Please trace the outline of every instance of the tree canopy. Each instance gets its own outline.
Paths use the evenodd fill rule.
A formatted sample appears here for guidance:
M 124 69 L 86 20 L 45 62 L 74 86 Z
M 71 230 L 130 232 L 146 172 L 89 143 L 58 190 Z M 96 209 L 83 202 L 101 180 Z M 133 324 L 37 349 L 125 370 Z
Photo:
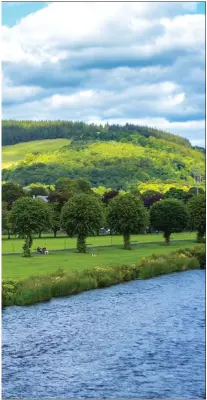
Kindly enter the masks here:
M 188 213 L 186 208 L 183 202 L 176 199 L 164 199 L 166 200 L 161 200 L 157 202 L 151 207 L 150 212 L 150 222 L 152 227 L 159 231 L 163 231 L 166 244 L 169 244 L 170 238 L 171 233 L 178 233 L 184 230 L 187 225 L 188 221 Z
M 2 201 L 6 203 L 7 203 L 7 209 L 11 209 L 13 203 L 18 199 L 25 196 L 25 193 L 23 189 L 20 185 L 12 183 L 13 182 L 9 182 L 2 185 Z
M 114 199 L 110 201 L 108 208 L 108 215 L 107 219 L 108 221 L 109 227 L 113 232 L 122 234 L 124 238 L 124 249 L 131 249 L 130 236 L 132 234 L 136 234 L 142 232 L 146 229 L 148 222 L 148 215 L 146 210 L 143 205 L 142 201 L 135 196 L 131 194 L 127 194 L 114 197 Z
M 197 232 L 197 238 L 198 242 L 202 241 L 203 238 L 206 232 L 206 201 L 204 193 L 199 195 L 196 195 L 191 198 L 187 203 L 190 214 L 190 223 L 191 229 L 195 229 Z
M 100 201 L 94 196 L 89 195 L 84 193 L 80 193 L 82 194 L 75 195 L 63 206 L 61 214 L 61 226 L 66 232 L 70 237 L 77 236 L 77 248 L 79 252 L 86 252 L 86 237 L 92 234 L 97 234 L 102 225 L 104 221 L 104 215 L 103 208 Z
M 25 237 L 24 255 L 28 257 L 32 255 L 30 251 L 32 243 L 32 235 L 43 231 L 51 227 L 51 214 L 48 206 L 49 205 L 38 199 L 28 198 L 30 197 L 24 197 L 26 198 L 21 198 L 15 201 L 15 203 L 13 204 L 10 216 L 11 229 L 14 234 L 18 234 Z

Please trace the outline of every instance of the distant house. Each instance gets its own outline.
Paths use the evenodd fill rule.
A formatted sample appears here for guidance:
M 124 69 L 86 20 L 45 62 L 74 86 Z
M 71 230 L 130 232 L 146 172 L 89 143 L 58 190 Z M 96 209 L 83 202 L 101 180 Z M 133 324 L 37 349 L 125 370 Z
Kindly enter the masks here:
M 48 201 L 48 196 L 36 195 L 38 196 L 33 195 L 33 198 L 37 198 L 47 203 Z

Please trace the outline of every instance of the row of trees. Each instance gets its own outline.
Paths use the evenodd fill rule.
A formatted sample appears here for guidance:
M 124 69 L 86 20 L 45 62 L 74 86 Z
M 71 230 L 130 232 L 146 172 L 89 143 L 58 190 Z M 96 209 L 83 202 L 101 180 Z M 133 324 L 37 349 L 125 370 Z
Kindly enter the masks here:
M 70 197 L 77 192 L 82 191 L 89 193 L 93 192 L 102 197 L 103 200 L 112 198 L 119 193 L 129 192 L 141 198 L 147 208 L 151 207 L 153 203 L 162 199 L 173 198 L 181 200 L 186 203 L 195 195 L 204 193 L 204 190 L 200 187 L 192 187 L 183 189 L 175 187 L 171 187 L 165 192 L 159 189 L 159 185 L 155 185 L 156 189 L 139 190 L 137 185 L 129 185 L 128 189 L 124 191 L 119 187 L 115 190 L 102 186 L 92 189 L 90 183 L 84 179 L 59 178 L 54 185 L 47 185 L 40 183 L 33 183 L 26 188 L 12 182 L 7 182 L 2 185 L 2 201 L 7 203 L 9 210 L 13 202 L 17 199 L 24 196 L 29 196 L 31 197 L 39 195 L 44 196 L 48 196 L 50 202 L 55 196 L 56 198 L 58 193 L 64 193 L 66 197 Z
M 130 235 L 145 232 L 149 224 L 156 230 L 163 231 L 166 245 L 170 243 L 170 235 L 175 232 L 180 232 L 186 228 L 190 223 L 191 228 L 197 230 L 197 238 L 200 242 L 205 234 L 206 227 L 205 208 L 205 195 L 203 194 L 193 197 L 186 206 L 181 200 L 173 199 L 168 199 L 160 200 L 153 204 L 149 211 L 145 206 L 143 202 L 138 196 L 131 193 L 116 195 L 105 203 L 95 195 L 92 191 L 87 193 L 82 190 L 72 196 L 69 200 L 64 199 L 61 209 L 55 216 L 54 205 L 55 203 L 60 205 L 60 201 L 52 203 L 45 203 L 40 200 L 27 197 L 20 198 L 14 202 L 10 211 L 4 209 L 2 213 L 2 226 L 5 222 L 4 219 L 8 219 L 5 223 L 9 223 L 12 233 L 20 235 L 25 238 L 24 253 L 27 257 L 31 255 L 31 248 L 33 235 L 49 229 L 54 228 L 54 219 L 58 217 L 58 225 L 66 232 L 69 237 L 77 236 L 77 250 L 80 252 L 86 252 L 86 238 L 90 235 L 96 234 L 102 226 L 106 226 L 110 228 L 112 233 L 123 234 L 124 248 L 128 250 L 131 249 Z

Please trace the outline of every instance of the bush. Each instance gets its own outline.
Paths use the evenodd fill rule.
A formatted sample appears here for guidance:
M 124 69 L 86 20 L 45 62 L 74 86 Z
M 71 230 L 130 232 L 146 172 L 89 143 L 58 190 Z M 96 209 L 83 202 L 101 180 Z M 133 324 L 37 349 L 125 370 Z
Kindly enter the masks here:
M 191 250 L 191 252 L 192 256 L 196 257 L 198 260 L 201 268 L 203 268 L 206 264 L 206 254 L 205 247 L 203 246 L 196 246 L 195 248 Z
M 172 254 L 184 254 L 189 257 L 194 257 L 199 261 L 200 267 L 201 268 L 203 268 L 206 264 L 206 249 L 204 245 L 202 244 L 198 245 L 195 248 L 189 249 L 188 248 L 183 250 L 183 249 L 178 250 Z

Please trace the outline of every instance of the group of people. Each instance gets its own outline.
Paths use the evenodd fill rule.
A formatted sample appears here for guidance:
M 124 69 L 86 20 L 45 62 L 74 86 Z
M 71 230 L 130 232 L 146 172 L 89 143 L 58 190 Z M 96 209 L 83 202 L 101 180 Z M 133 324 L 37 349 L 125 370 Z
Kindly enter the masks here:
M 38 247 L 37 250 L 38 253 L 43 254 L 48 254 L 49 253 L 47 249 L 45 248 L 47 247 L 42 248 Z

